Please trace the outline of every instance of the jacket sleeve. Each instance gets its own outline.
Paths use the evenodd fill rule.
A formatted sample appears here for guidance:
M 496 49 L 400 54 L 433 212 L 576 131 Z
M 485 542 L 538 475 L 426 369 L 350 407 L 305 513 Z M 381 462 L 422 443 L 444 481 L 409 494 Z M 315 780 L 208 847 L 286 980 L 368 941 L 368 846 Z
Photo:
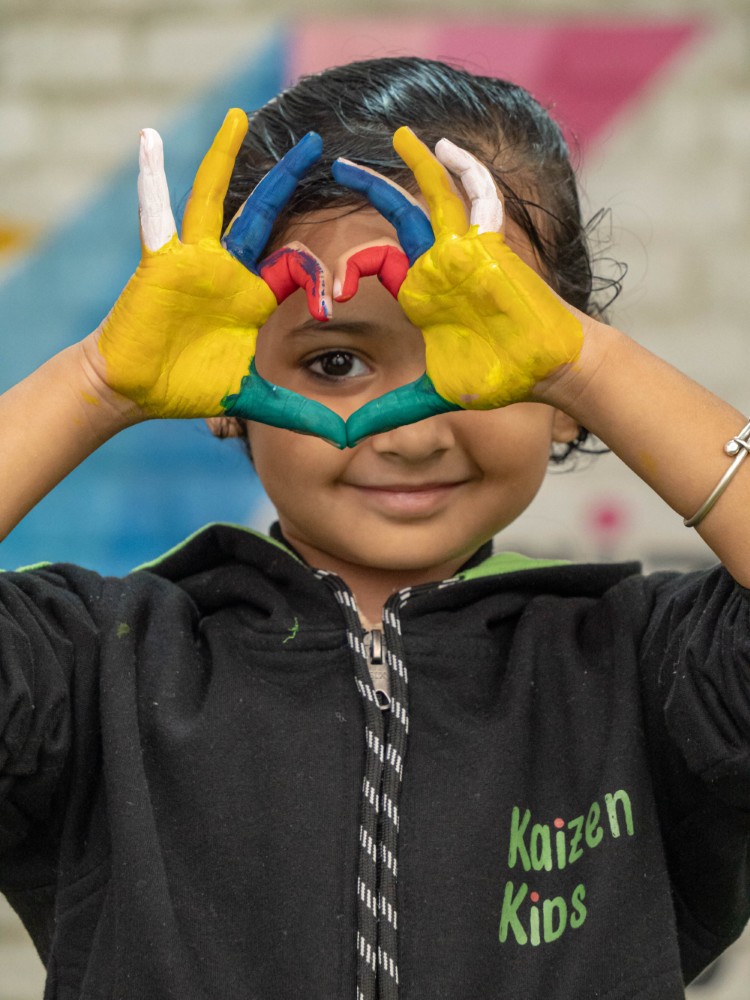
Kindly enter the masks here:
M 49 567 L 24 572 L 0 573 L 0 887 L 41 877 L 39 871 L 25 873 L 29 853 L 42 854 L 42 842 L 55 839 L 55 830 L 62 817 L 63 786 L 71 752 L 73 717 L 77 727 L 95 729 L 95 723 L 85 715 L 91 706 L 98 641 L 97 630 L 90 608 L 96 602 L 101 580 L 95 574 L 69 567 Z
M 750 592 L 736 583 L 721 566 L 712 572 L 683 575 L 658 574 L 646 579 L 651 592 L 650 611 L 642 639 L 640 663 L 655 788 L 675 900 L 686 982 L 741 933 L 750 916 Z

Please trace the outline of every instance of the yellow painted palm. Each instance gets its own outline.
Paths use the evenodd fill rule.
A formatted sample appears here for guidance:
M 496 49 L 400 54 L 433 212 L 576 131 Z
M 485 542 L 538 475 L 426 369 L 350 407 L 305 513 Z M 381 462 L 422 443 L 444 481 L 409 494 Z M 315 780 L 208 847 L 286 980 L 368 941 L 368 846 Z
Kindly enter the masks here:
M 430 210 L 430 218 L 402 188 L 371 170 L 340 160 L 333 167 L 340 182 L 363 193 L 395 228 L 409 264 L 397 284 L 391 276 L 399 270 L 393 258 L 371 247 L 351 254 L 341 300 L 355 294 L 359 275 L 377 273 L 395 295 L 411 323 L 422 331 L 425 340 L 426 372 L 420 379 L 368 403 L 348 419 L 347 434 L 350 445 L 368 435 L 439 413 L 459 409 L 492 409 L 527 399 L 535 384 L 578 356 L 584 339 L 580 322 L 541 277 L 509 248 L 502 232 L 502 205 L 489 171 L 467 152 L 444 139 L 436 146 L 437 157 L 406 127 L 395 133 L 394 147 L 411 170 Z M 445 166 L 459 176 L 472 206 L 469 216 Z
M 321 404 L 268 382 L 258 373 L 254 363 L 257 335 L 284 295 L 306 283 L 313 312 L 323 319 L 325 297 L 314 277 L 323 273 L 311 254 L 295 279 L 293 253 L 264 265 L 258 261 L 272 227 L 299 180 L 319 157 L 323 143 L 311 132 L 284 156 L 254 190 L 222 239 L 223 204 L 236 156 L 248 127 L 246 114 L 235 108 L 230 111 L 199 168 L 184 215 L 181 240 L 177 236 L 164 172 L 162 142 L 153 130 L 144 130 L 141 147 L 139 186 L 142 244 L 142 261 L 100 328 L 97 344 L 102 376 L 109 388 L 133 402 L 145 417 L 180 418 L 226 415 L 255 420 L 325 437 L 343 448 L 347 442 L 342 418 Z

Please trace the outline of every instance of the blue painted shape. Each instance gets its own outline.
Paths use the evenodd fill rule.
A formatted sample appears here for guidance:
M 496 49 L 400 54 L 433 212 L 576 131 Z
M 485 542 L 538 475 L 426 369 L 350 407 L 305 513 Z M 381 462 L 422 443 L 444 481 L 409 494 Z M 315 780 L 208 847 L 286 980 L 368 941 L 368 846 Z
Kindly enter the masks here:
M 389 180 L 359 166 L 339 159 L 332 163 L 332 173 L 336 181 L 345 187 L 363 194 L 374 207 L 394 226 L 399 241 L 411 265 L 434 244 L 435 238 L 430 221 L 423 209 L 412 202 Z
M 258 273 L 257 266 L 259 258 L 265 247 L 277 218 L 292 196 L 299 181 L 321 157 L 323 148 L 322 140 L 316 132 L 310 132 L 290 149 L 261 180 L 249 196 L 221 241 L 223 246 L 254 273 Z
M 159 554 L 205 523 L 216 520 L 246 522 L 251 511 L 264 500 L 264 494 L 238 443 L 215 441 L 201 421 L 150 422 L 120 434 L 79 467 L 0 544 L 0 568 L 44 561 L 70 560 L 108 573 L 120 573 Z M 75 217 L 58 229 L 0 285 L 0 391 L 4 391 L 53 354 L 93 330 L 111 306 L 139 259 L 137 220 L 137 141 L 127 164 L 96 192 Z M 183 205 L 198 165 L 228 107 L 258 108 L 283 87 L 287 37 L 279 31 L 265 47 L 249 54 L 247 64 L 223 79 L 183 114 L 173 127 L 164 129 L 166 166 L 174 206 Z

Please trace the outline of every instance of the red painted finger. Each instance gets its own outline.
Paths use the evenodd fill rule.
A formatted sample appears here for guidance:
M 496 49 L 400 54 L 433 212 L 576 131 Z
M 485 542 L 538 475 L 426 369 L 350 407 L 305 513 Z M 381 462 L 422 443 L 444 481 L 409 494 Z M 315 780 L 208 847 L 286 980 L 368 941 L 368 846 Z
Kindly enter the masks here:
M 328 291 L 327 271 L 321 261 L 303 245 L 285 245 L 264 259 L 259 266 L 260 275 L 273 292 L 279 304 L 298 288 L 303 288 L 306 294 L 309 311 L 313 318 L 322 322 L 327 321 L 330 317 L 330 297 Z
M 402 250 L 392 245 L 385 244 L 363 248 L 353 253 L 346 261 L 344 277 L 340 292 L 334 298 L 339 302 L 348 301 L 356 294 L 361 277 L 375 275 L 389 292 L 396 298 L 406 276 L 409 266 L 408 258 Z

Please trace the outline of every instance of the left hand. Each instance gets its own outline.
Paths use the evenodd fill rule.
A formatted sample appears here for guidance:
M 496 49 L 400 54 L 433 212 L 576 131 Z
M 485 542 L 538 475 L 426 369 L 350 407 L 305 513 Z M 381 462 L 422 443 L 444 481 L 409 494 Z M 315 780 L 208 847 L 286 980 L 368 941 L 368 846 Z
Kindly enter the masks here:
M 407 128 L 400 128 L 393 137 L 396 150 L 410 168 L 430 209 L 430 220 L 406 191 L 375 172 L 340 159 L 334 165 L 334 174 L 341 183 L 360 192 L 393 224 L 408 261 L 399 262 L 399 250 L 382 246 L 355 249 L 347 259 L 342 289 L 336 300 L 343 301 L 355 294 L 360 275 L 376 273 L 397 298 L 409 320 L 422 331 L 425 340 L 426 374 L 421 379 L 369 403 L 348 420 L 348 443 L 396 426 L 454 409 L 490 409 L 529 399 L 535 385 L 579 356 L 583 339 L 581 322 L 540 276 L 507 246 L 502 228 L 503 207 L 490 172 L 469 153 L 443 138 L 436 146 L 437 157 Z M 468 219 L 464 202 L 454 188 L 447 168 L 459 176 L 472 207 Z

